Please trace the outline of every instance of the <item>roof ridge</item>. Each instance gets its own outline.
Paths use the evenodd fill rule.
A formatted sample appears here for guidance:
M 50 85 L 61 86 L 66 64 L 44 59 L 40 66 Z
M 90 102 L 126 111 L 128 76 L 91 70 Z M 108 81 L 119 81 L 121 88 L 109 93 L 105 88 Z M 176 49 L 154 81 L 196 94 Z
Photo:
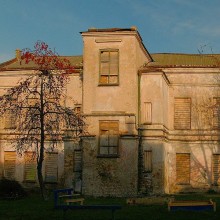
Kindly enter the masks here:
M 220 54 L 202 54 L 194 53 L 196 54 L 192 53 L 149 53 L 152 55 L 181 55 L 196 56 L 211 56 L 220 55 Z

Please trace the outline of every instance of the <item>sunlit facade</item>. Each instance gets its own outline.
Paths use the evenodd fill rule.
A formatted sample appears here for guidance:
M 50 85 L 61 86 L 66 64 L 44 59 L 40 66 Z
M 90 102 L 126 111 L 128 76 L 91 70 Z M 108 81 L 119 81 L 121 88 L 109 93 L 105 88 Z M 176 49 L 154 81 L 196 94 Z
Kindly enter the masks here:
M 220 104 L 220 55 L 206 54 L 154 54 L 149 53 L 143 43 L 140 35 L 135 26 L 127 29 L 91 29 L 81 33 L 84 46 L 82 56 L 68 57 L 77 70 L 72 76 L 65 92 L 69 98 L 64 102 L 67 106 L 80 112 L 85 118 L 87 135 L 83 136 L 78 143 L 71 136 L 71 131 L 66 132 L 58 148 L 53 153 L 46 153 L 43 170 L 45 182 L 61 186 L 72 187 L 86 195 L 103 196 L 136 196 L 142 194 L 157 194 L 214 190 L 218 191 L 220 182 L 220 141 L 219 134 L 220 122 L 219 118 Z M 0 173 L 1 177 L 16 179 L 24 184 L 37 184 L 34 161 L 28 160 L 31 152 L 26 152 L 20 157 L 12 148 L 10 143 L 11 131 L 13 127 L 13 114 L 8 113 L 8 117 L 1 117 L 0 156 Z M 18 50 L 15 58 L 0 65 L 1 72 L 0 93 L 3 94 L 5 89 L 13 86 L 19 79 L 32 71 L 32 66 L 20 65 Z

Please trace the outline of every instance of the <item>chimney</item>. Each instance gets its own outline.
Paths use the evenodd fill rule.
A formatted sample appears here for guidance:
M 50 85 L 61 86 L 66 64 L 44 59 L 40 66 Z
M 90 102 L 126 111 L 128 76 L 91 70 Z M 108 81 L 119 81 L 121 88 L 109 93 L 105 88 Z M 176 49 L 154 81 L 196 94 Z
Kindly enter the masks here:
M 20 60 L 21 58 L 21 50 L 20 49 L 16 49 L 15 52 L 15 53 L 17 60 Z

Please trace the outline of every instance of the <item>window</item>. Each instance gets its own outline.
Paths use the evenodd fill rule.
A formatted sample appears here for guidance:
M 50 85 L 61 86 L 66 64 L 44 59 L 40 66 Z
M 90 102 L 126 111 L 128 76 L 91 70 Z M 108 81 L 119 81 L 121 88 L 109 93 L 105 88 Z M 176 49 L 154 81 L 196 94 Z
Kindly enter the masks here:
M 174 105 L 174 129 L 190 129 L 191 127 L 191 99 L 189 98 L 175 98 Z
M 99 151 L 100 155 L 117 155 L 118 153 L 118 143 L 119 129 L 119 125 L 118 121 L 100 121 L 100 144 L 99 142 L 100 147 Z
M 150 102 L 144 102 L 144 112 L 143 119 L 143 123 L 147 124 L 151 124 L 152 122 L 152 103 Z
M 24 168 L 24 181 L 31 182 L 35 182 L 36 180 L 36 160 L 34 156 L 33 152 L 25 152 L 24 155 L 24 163 L 25 161 Z
M 179 184 L 189 184 L 190 182 L 190 154 L 188 153 L 177 153 L 176 156 L 176 183 Z
M 16 120 L 16 115 L 10 110 L 9 109 L 6 113 L 5 118 L 5 129 L 15 129 L 16 127 L 16 122 L 15 124 Z
M 82 170 L 82 151 L 80 150 L 75 150 L 74 153 L 74 172 L 81 172 Z
M 14 151 L 5 151 L 4 154 L 4 176 L 6 179 L 10 179 L 11 180 L 15 179 L 15 173 L 16 157 L 16 152 Z
M 148 151 L 144 151 L 144 171 L 147 172 L 152 172 L 152 151 L 150 150 L 146 150 Z
M 56 183 L 58 180 L 58 153 L 52 152 L 50 153 L 46 153 L 45 158 L 45 182 L 52 183 Z
M 8 111 L 7 109 L 4 116 L 5 118 L 5 129 L 15 129 L 16 127 L 16 122 L 17 116 L 13 109 L 16 105 L 16 100 L 13 98 L 11 98 L 10 101 L 11 110 L 9 107 Z
M 213 112 L 213 127 L 217 129 L 219 129 L 220 127 L 220 99 L 219 97 L 217 98 L 213 98 L 214 105 Z
M 117 85 L 119 82 L 119 51 L 117 50 L 101 50 L 100 53 L 100 69 L 99 84 L 102 85 Z
M 220 154 L 214 154 L 212 160 L 212 174 L 213 184 L 216 185 L 220 185 Z

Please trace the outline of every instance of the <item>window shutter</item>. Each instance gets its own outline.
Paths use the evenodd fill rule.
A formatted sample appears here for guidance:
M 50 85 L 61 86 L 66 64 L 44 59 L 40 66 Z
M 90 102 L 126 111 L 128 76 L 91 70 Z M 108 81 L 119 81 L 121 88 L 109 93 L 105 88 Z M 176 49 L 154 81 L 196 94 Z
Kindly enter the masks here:
M 54 153 L 55 152 L 51 153 L 46 153 L 45 162 L 45 182 L 51 182 L 51 183 L 59 181 L 58 180 L 58 153 Z
M 82 170 L 82 151 L 80 150 L 75 150 L 74 153 L 74 171 L 77 172 L 81 172 Z
M 151 124 L 152 122 L 152 103 L 150 102 L 144 102 L 144 109 L 143 113 L 144 111 L 143 119 L 143 123 L 147 124 Z
M 25 181 L 29 181 L 33 182 L 36 181 L 36 161 L 34 157 L 33 156 L 33 152 L 25 152 L 24 157 L 25 162 L 24 171 L 24 179 Z
M 16 122 L 16 116 L 12 111 L 8 110 L 5 116 L 5 129 L 15 129 L 16 127 L 15 120 Z
M 186 153 L 177 153 L 176 156 L 176 183 L 179 184 L 189 184 L 190 182 L 190 154 Z
M 212 166 L 212 172 L 213 180 L 213 184 L 218 185 L 220 185 L 220 154 L 215 154 L 213 155 Z
M 218 129 L 219 127 L 220 129 L 220 98 L 213 98 L 214 103 L 213 114 L 213 127 Z
M 148 172 L 152 172 L 152 151 L 148 150 L 150 151 L 144 151 L 144 171 Z
M 174 111 L 174 129 L 190 129 L 191 127 L 191 99 L 189 98 L 175 98 Z
M 16 157 L 16 152 L 14 151 L 5 151 L 4 154 L 4 177 L 7 179 L 15 179 L 15 173 Z

